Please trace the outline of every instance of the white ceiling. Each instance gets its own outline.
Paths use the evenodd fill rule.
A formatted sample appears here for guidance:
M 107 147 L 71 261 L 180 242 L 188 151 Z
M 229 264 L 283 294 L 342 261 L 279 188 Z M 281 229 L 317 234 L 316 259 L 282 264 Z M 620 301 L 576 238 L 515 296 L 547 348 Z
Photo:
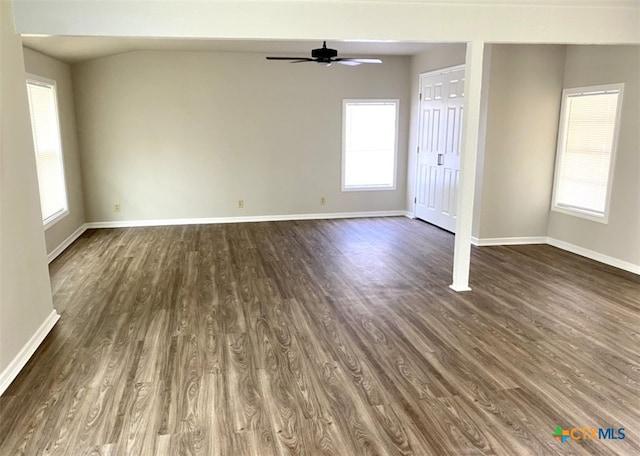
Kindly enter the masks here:
M 22 36 L 23 44 L 27 47 L 63 61 L 72 63 L 137 50 L 164 50 L 230 52 L 270 54 L 277 56 L 310 56 L 311 49 L 319 47 L 323 44 L 318 41 L 283 41 L 246 40 L 194 39 L 164 39 L 142 38 L 98 37 L 50 37 Z M 364 41 L 328 41 L 326 46 L 338 49 L 339 55 L 344 57 L 359 56 L 412 55 L 422 52 L 434 44 L 425 43 Z

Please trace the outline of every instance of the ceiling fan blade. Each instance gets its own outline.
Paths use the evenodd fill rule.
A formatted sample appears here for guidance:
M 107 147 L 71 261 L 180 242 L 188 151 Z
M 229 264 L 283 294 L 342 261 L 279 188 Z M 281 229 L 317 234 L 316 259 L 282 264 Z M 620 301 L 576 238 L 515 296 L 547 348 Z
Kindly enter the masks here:
M 312 49 L 311 57 L 282 57 L 270 56 L 266 57 L 267 60 L 286 61 L 293 63 L 315 62 L 324 66 L 331 66 L 332 63 L 336 63 L 348 66 L 356 66 L 362 64 L 371 64 L 382 63 L 382 59 L 375 58 L 337 57 L 338 51 L 334 49 L 327 48 L 326 41 L 323 44 L 322 48 Z
M 382 63 L 382 59 L 372 58 L 337 58 L 333 61 L 340 62 L 345 62 L 345 61 L 358 63 L 359 64 L 365 63 L 367 64 Z
M 313 61 L 313 59 L 305 57 L 266 57 L 267 60 L 283 60 L 302 61 Z

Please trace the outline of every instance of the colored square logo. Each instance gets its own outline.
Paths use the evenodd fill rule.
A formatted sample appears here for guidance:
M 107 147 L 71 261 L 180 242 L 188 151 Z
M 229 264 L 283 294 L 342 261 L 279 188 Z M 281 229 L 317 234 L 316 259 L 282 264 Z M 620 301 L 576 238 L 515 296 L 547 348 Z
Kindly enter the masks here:
M 556 426 L 555 432 L 551 435 L 555 438 L 561 441 L 563 445 L 567 439 L 569 439 L 570 435 L 568 430 L 563 430 L 561 426 Z

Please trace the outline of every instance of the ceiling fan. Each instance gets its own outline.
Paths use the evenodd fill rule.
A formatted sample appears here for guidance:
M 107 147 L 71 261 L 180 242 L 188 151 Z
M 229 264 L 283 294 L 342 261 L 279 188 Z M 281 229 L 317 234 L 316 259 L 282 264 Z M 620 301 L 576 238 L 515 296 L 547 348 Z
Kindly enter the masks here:
M 316 62 L 325 66 L 329 66 L 334 63 L 350 66 L 356 66 L 361 64 L 376 63 L 382 63 L 382 59 L 372 58 L 341 58 L 337 57 L 338 51 L 327 47 L 324 40 L 322 48 L 313 49 L 311 52 L 311 57 L 266 57 L 267 60 L 287 60 L 291 63 Z

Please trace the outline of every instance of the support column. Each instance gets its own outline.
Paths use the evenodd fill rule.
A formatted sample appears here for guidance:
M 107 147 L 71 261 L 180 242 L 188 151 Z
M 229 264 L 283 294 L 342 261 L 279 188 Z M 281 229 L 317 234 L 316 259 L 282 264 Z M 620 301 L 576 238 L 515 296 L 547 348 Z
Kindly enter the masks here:
M 465 69 L 465 104 L 463 116 L 463 123 L 460 174 L 458 190 L 457 207 L 457 215 L 453 267 L 453 282 L 449 287 L 456 291 L 470 291 L 469 282 L 470 259 L 473 213 L 476 168 L 480 122 L 481 92 L 482 83 L 484 42 L 480 41 L 467 42 Z

